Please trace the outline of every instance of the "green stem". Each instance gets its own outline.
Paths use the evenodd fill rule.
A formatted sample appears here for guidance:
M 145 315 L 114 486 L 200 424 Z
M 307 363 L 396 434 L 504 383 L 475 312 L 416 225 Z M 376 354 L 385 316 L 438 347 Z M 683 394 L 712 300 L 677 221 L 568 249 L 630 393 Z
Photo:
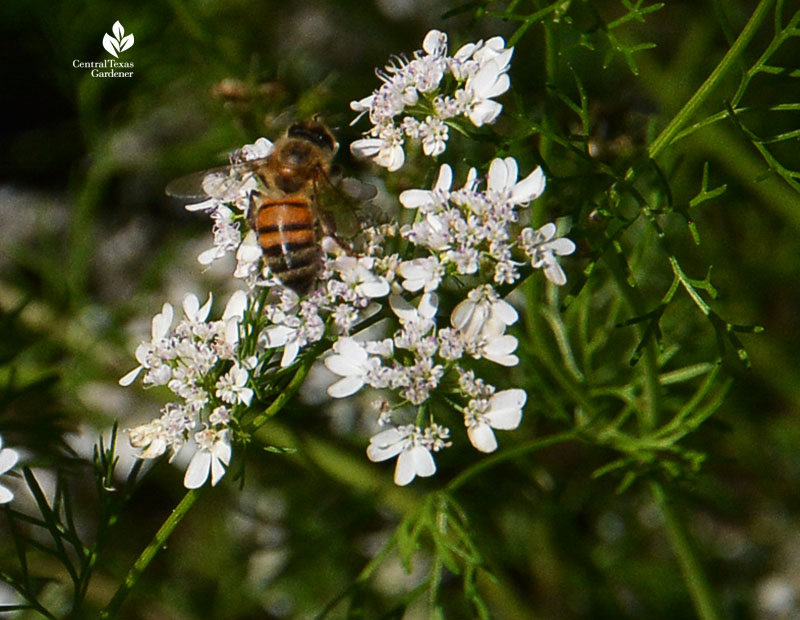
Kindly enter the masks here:
M 175 528 L 182 520 L 196 501 L 202 491 L 202 488 L 189 490 L 158 531 L 153 539 L 137 559 L 120 586 L 109 603 L 100 615 L 101 620 L 109 619 L 115 617 L 125 599 L 144 571 L 161 548 L 165 545 L 167 540 Z
M 203 487 L 188 491 L 184 497 L 158 531 L 153 539 L 137 559 L 127 574 L 125 579 L 109 603 L 100 615 L 101 620 L 109 619 L 115 617 L 125 599 L 144 571 L 154 558 L 158 550 L 162 548 L 175 528 L 185 516 L 196 501 Z M 281 410 L 298 390 L 303 383 L 314 361 L 310 355 L 298 368 L 288 385 L 275 399 L 265 411 L 252 420 L 248 426 L 249 431 L 254 431 L 264 424 Z
M 451 481 L 445 489 L 449 492 L 453 492 L 481 473 L 490 468 L 528 453 L 553 445 L 577 439 L 577 430 L 571 430 L 565 432 L 526 442 L 515 447 L 495 454 L 480 461 L 469 467 Z
M 696 611 L 701 620 L 717 620 L 721 618 L 716 601 L 701 566 L 689 541 L 685 530 L 674 508 L 667 498 L 664 488 L 657 481 L 652 481 L 650 485 L 652 494 L 665 519 L 665 527 L 670 544 L 679 561 L 686 585 L 690 593 Z M 655 345 L 651 340 L 646 346 L 642 362 L 644 369 L 644 398 L 640 423 L 643 433 L 650 432 L 657 424 L 660 407 L 657 356 Z M 635 315 L 643 315 L 644 306 L 638 291 L 628 283 L 615 255 L 610 255 L 606 261 L 617 282 L 619 289 Z
M 551 158 L 553 142 L 549 136 L 555 133 L 552 119 L 555 113 L 552 100 L 554 96 L 552 88 L 555 84 L 558 66 L 558 42 L 555 30 L 547 23 L 543 23 L 545 38 L 545 84 L 548 95 L 545 100 L 545 113 L 542 123 L 547 131 L 542 133 L 540 139 L 540 153 L 543 160 L 549 163 Z M 531 223 L 539 227 L 541 217 L 533 217 Z M 541 216 L 541 213 L 536 213 L 536 216 Z M 542 211 L 540 205 L 538 211 Z
M 698 108 L 704 102 L 744 51 L 772 7 L 776 0 L 761 0 L 748 22 L 734 43 L 712 73 L 683 107 L 673 118 L 667 126 L 656 138 L 649 147 L 649 154 L 650 158 L 656 158 L 690 120 L 692 116 Z
M 707 579 L 702 569 L 675 508 L 660 483 L 653 481 L 650 483 L 652 496 L 665 518 L 665 528 L 672 548 L 675 553 L 698 615 L 701 620 L 718 620 L 723 617 L 717 604 Z
M 258 415 L 251 421 L 247 425 L 246 430 L 250 432 L 256 431 L 281 410 L 300 388 L 304 382 L 307 375 L 316 358 L 313 356 L 309 355 L 304 362 L 300 365 L 286 388 L 281 392 L 264 412 Z

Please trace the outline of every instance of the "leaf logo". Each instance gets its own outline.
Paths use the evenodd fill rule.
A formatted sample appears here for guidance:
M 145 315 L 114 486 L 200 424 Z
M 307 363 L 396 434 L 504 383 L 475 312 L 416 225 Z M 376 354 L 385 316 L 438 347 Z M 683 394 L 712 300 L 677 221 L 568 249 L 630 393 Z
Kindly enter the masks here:
M 132 33 L 125 36 L 124 28 L 118 20 L 112 27 L 113 37 L 106 32 L 103 39 L 103 46 L 113 57 L 118 58 L 118 53 L 122 52 L 133 46 L 134 42 L 134 37 Z

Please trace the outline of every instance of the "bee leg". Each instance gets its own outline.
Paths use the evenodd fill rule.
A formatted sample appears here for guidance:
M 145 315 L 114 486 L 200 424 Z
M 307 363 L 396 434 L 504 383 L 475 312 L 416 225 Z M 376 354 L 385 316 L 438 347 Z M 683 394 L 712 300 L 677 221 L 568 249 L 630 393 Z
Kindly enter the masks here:
M 252 190 L 249 194 L 249 206 L 247 214 L 247 221 L 249 226 L 251 230 L 256 231 L 256 226 L 257 220 L 256 220 L 258 208 L 255 205 L 254 197 L 258 190 Z
M 324 239 L 329 239 L 336 247 L 325 247 L 326 251 L 335 250 L 331 253 L 336 253 L 337 249 L 349 255 L 354 253 L 351 243 L 341 237 L 337 232 L 335 223 L 335 219 L 331 213 L 322 211 L 318 213 L 318 219 L 321 231 Z

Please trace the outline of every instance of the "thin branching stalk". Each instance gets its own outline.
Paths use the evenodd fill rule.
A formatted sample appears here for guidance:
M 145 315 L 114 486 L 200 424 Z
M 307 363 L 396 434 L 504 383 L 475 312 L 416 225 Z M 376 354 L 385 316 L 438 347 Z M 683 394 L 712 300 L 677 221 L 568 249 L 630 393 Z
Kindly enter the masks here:
M 158 531 L 152 540 L 137 559 L 127 574 L 125 579 L 99 617 L 103 620 L 114 618 L 128 595 L 159 550 L 163 548 L 172 532 L 188 513 L 199 497 L 204 486 L 199 489 L 189 490 Z M 302 385 L 314 360 L 310 357 L 301 363 L 285 390 L 281 392 L 267 409 L 253 420 L 250 425 L 250 429 L 257 429 L 281 410 L 296 393 Z
M 728 72 L 736 63 L 766 18 L 774 4 L 776 0 L 761 0 L 748 22 L 734 43 L 714 70 L 689 100 L 651 144 L 647 152 L 651 158 L 656 158 L 672 141 L 681 129 L 689 122 L 696 111 L 702 105 Z

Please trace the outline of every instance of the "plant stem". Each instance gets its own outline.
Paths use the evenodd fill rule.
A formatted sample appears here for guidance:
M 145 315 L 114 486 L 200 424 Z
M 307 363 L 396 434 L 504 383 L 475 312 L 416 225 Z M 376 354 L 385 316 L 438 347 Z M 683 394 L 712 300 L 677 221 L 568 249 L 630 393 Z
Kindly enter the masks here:
M 309 355 L 298 368 L 294 375 L 285 389 L 281 392 L 264 412 L 258 415 L 246 425 L 246 430 L 250 432 L 254 432 L 280 411 L 301 387 L 316 358 L 315 356 Z
M 528 453 L 553 445 L 577 439 L 577 431 L 572 430 L 529 441 L 510 449 L 505 450 L 483 459 L 469 467 L 451 481 L 446 488 L 447 492 L 455 491 L 477 475 L 490 468 Z
M 175 528 L 185 516 L 196 501 L 203 488 L 189 490 L 158 531 L 153 539 L 137 559 L 109 603 L 100 615 L 100 620 L 107 620 L 115 616 L 128 594 L 157 553 L 164 545 Z M 248 430 L 253 431 L 260 427 L 281 410 L 300 388 L 304 381 L 314 361 L 310 355 L 298 368 L 287 386 L 275 399 L 265 411 L 252 420 L 248 426 Z
M 652 495 L 665 518 L 665 528 L 672 548 L 676 555 L 696 610 L 701 620 L 718 620 L 723 617 L 720 611 L 707 579 L 701 567 L 685 530 L 675 509 L 661 484 L 653 480 L 650 485 Z
M 665 527 L 670 544 L 677 558 L 696 611 L 701 620 L 717 620 L 721 618 L 716 600 L 709 586 L 708 581 L 689 541 L 686 531 L 660 483 L 654 480 L 650 482 L 651 493 L 665 520 Z M 642 360 L 644 375 L 644 397 L 641 407 L 640 423 L 643 433 L 648 432 L 655 428 L 658 420 L 660 407 L 657 360 L 655 344 L 652 340 L 646 344 L 645 353 Z M 613 254 L 605 260 L 617 282 L 619 289 L 635 315 L 643 315 L 644 306 L 638 291 L 627 282 L 622 268 Z
M 776 0 L 761 0 L 742 31 L 723 58 L 710 75 L 678 113 L 674 116 L 668 125 L 656 138 L 649 147 L 648 153 L 651 158 L 656 158 L 665 147 L 669 145 L 678 132 L 687 124 L 698 107 L 706 100 L 728 71 L 734 65 L 749 43 L 774 4 Z
M 100 614 L 100 619 L 105 620 L 115 617 L 125 599 L 144 571 L 153 559 L 158 551 L 162 548 L 173 531 L 194 504 L 202 491 L 202 488 L 189 490 L 158 531 L 153 539 L 137 559 L 107 606 Z

